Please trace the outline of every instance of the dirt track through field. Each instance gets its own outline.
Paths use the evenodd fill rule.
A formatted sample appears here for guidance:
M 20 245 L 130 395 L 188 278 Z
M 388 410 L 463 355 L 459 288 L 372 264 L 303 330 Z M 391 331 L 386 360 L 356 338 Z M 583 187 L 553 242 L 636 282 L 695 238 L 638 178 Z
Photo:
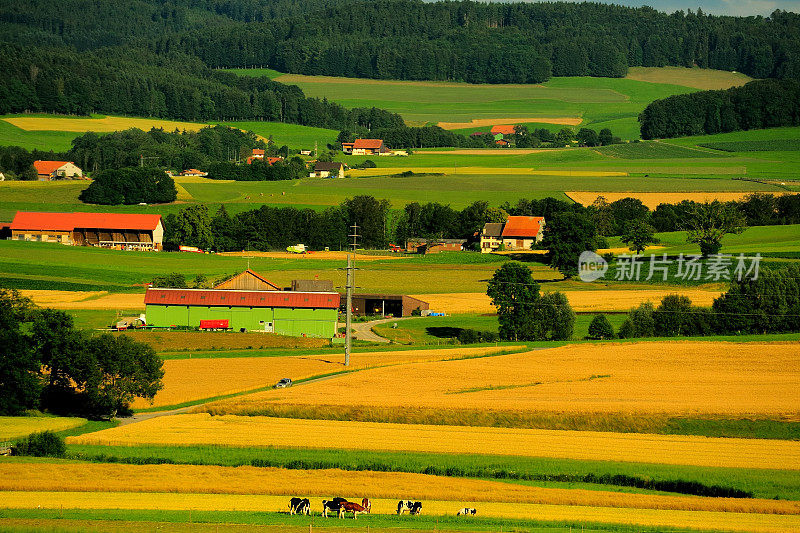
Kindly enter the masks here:
M 490 127 L 496 125 L 508 125 L 526 123 L 539 123 L 565 125 L 576 126 L 581 124 L 583 120 L 578 117 L 524 117 L 522 118 L 501 118 L 473 119 L 469 122 L 440 122 L 436 125 L 446 130 L 463 129 L 475 127 Z

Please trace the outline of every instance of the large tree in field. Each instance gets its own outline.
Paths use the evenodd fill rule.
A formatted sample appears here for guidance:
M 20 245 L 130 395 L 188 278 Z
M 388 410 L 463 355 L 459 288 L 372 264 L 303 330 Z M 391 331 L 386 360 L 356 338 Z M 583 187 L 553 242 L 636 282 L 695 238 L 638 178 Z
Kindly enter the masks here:
M 580 213 L 568 212 L 561 212 L 546 220 L 542 245 L 548 249 L 548 258 L 551 266 L 559 270 L 566 278 L 577 274 L 579 257 L 583 251 L 595 251 L 597 247 L 597 234 L 594 224 L 589 216 Z
M 23 298 L 15 291 L 0 288 L 0 415 L 18 415 L 27 409 L 35 407 L 38 400 L 40 385 L 39 371 L 41 366 L 35 351 L 22 328 L 32 305 L 29 299 Z
M 622 242 L 626 244 L 630 250 L 638 254 L 642 253 L 648 245 L 658 242 L 654 234 L 654 228 L 648 224 L 643 220 L 639 219 L 628 223 L 621 237 Z
M 499 335 L 502 340 L 521 340 L 525 337 L 526 323 L 530 320 L 532 312 L 540 300 L 539 290 L 540 286 L 532 277 L 530 269 L 522 263 L 512 261 L 503 264 L 494 274 L 488 285 L 487 294 L 492 300 L 492 304 L 497 308 L 499 324 Z
M 718 253 L 722 246 L 721 241 L 725 234 L 741 234 L 747 227 L 745 218 L 735 206 L 715 201 L 711 202 L 707 201 L 701 204 L 696 204 L 688 213 L 684 223 L 687 234 L 687 242 L 699 244 L 701 252 L 704 257 Z

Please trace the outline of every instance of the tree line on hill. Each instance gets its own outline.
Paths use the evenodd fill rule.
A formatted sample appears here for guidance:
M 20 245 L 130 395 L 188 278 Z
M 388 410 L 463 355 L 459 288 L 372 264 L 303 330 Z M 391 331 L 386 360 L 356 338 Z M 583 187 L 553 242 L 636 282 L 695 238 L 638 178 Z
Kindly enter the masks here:
M 5 74 L 0 81 L 0 113 L 41 112 L 84 115 L 99 113 L 196 121 L 221 120 L 265 120 L 341 130 L 366 131 L 381 127 L 398 127 L 404 124 L 399 115 L 375 108 L 348 109 L 324 99 L 307 98 L 298 87 L 281 84 L 265 78 L 242 77 L 209 68 L 196 57 L 180 53 L 158 54 L 142 49 L 106 48 L 81 52 L 61 47 L 26 47 L 16 44 L 0 43 L 0 70 Z
M 800 125 L 800 82 L 792 80 L 756 80 L 739 87 L 716 91 L 705 91 L 667 97 L 650 103 L 639 116 L 641 135 L 643 139 L 666 138 L 694 135 L 708 135 L 727 132 L 775 127 Z
M 29 409 L 38 409 L 57 414 L 66 414 L 93 418 L 110 417 L 129 412 L 129 406 L 136 396 L 151 400 L 162 387 L 162 361 L 149 345 L 137 342 L 124 335 L 116 336 L 109 334 L 91 335 L 75 328 L 72 317 L 64 311 L 38 307 L 14 290 L 0 289 L 0 344 L 3 348 L 3 355 L 0 359 L 0 415 L 18 415 Z
M 269 66 L 283 72 L 386 79 L 457 80 L 478 83 L 538 83 L 554 76 L 624 76 L 629 66 L 693 66 L 740 71 L 757 78 L 787 78 L 800 76 L 800 15 L 776 10 L 769 18 L 707 15 L 700 10 L 666 14 L 648 7 L 634 8 L 596 3 L 540 3 L 422 2 L 414 0 L 383 0 L 353 3 L 339 0 L 271 1 L 266 3 L 247 0 L 184 2 L 180 0 L 125 0 L 111 4 L 84 0 L 27 2 L 23 0 L 7 0 L 0 12 L 0 35 L 24 46 L 70 46 L 80 50 L 125 46 L 146 48 L 161 56 L 179 53 L 194 55 L 211 67 Z

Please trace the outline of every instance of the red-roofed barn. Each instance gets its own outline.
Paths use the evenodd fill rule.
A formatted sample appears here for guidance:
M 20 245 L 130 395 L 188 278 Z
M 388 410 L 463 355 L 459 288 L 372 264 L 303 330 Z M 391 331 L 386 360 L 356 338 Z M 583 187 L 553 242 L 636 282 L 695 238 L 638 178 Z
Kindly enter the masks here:
M 495 251 L 502 245 L 507 250 L 530 250 L 534 244 L 542 241 L 545 222 L 544 217 L 524 216 L 509 216 L 505 224 L 493 223 L 487 223 L 481 233 L 481 251 L 485 253 Z
M 382 139 L 356 139 L 354 143 L 342 143 L 344 153 L 348 153 L 354 155 L 389 155 L 391 152 Z
M 134 250 L 158 250 L 162 249 L 163 229 L 160 215 L 105 213 L 79 213 L 17 212 L 10 226 L 13 240 L 48 242 L 56 242 L 69 245 L 85 245 Z

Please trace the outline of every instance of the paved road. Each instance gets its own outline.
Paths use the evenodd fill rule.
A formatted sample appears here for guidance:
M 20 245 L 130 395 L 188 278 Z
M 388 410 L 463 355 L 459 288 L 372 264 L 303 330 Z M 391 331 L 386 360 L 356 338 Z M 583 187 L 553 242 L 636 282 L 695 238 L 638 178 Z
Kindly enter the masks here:
M 353 334 L 356 339 L 366 341 L 380 343 L 389 343 L 390 340 L 375 334 L 372 330 L 373 327 L 380 324 L 408 319 L 409 317 L 404 317 L 402 318 L 390 318 L 375 320 L 367 322 L 352 323 Z

